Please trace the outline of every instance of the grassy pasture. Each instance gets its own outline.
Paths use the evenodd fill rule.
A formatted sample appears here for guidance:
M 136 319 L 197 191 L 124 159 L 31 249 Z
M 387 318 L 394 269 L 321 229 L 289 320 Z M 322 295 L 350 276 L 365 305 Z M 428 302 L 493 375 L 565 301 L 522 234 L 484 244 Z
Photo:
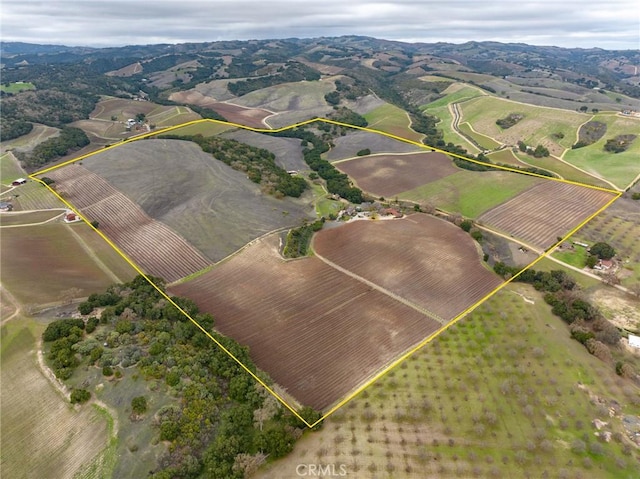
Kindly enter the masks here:
M 106 421 L 88 404 L 75 409 L 51 384 L 38 367 L 36 357 L 37 339 L 42 333 L 46 324 L 24 317 L 19 317 L 4 325 L 0 331 L 2 338 L 2 346 L 0 350 L 2 380 L 0 384 L 2 402 L 0 435 L 2 444 L 1 465 L 3 477 L 38 477 L 73 478 L 81 471 L 84 465 L 96 459 L 107 446 L 109 435 Z M 110 476 L 110 471 L 102 469 L 99 474 L 92 475 L 84 474 L 80 477 L 94 478 Z
M 616 154 L 605 151 L 604 146 L 607 140 L 623 134 L 637 134 L 640 130 L 640 119 L 620 116 L 615 114 L 602 114 L 595 115 L 594 120 L 602 122 L 607 124 L 607 132 L 600 140 L 588 146 L 566 152 L 563 159 L 585 170 L 599 175 L 609 180 L 622 189 L 626 188 L 640 172 L 640 138 L 636 138 L 626 151 Z
M 420 202 L 428 202 L 439 208 L 451 212 L 458 212 L 467 217 L 474 218 L 491 208 L 511 198 L 543 180 L 525 175 L 501 171 L 477 172 L 462 170 L 454 174 L 398 195 L 399 198 Z
M 454 130 L 451 126 L 453 119 L 449 106 L 452 103 L 459 103 L 483 95 L 482 91 L 476 88 L 470 87 L 460 83 L 454 83 L 443 91 L 444 97 L 421 107 L 428 114 L 435 116 L 441 120 L 437 126 L 443 131 L 444 137 L 444 141 L 448 143 L 459 144 L 475 155 L 481 151 L 464 137 Z
M 611 185 L 589 174 L 579 170 L 571 165 L 552 157 L 536 158 L 530 155 L 526 155 L 518 151 L 512 154 L 521 160 L 521 165 L 525 163 L 532 166 L 541 168 L 558 174 L 564 179 L 584 184 L 602 187 L 612 189 Z
M 171 134 L 184 135 L 195 135 L 199 134 L 206 137 L 211 136 L 215 136 L 223 132 L 233 129 L 231 126 L 212 122 L 202 122 L 182 127 L 172 130 Z
M 34 84 L 29 82 L 13 82 L 8 85 L 5 83 L 0 84 L 0 91 L 7 93 L 17 93 L 26 90 L 35 90 L 36 88 Z
M 501 150 L 491 153 L 487 155 L 490 160 L 495 163 L 500 163 L 522 167 L 523 163 L 516 157 L 511 149 L 506 148 Z
M 368 128 L 383 131 L 397 136 L 415 141 L 420 142 L 424 135 L 413 131 L 410 126 L 410 120 L 407 113 L 395 105 L 386 104 L 376 108 L 364 116 L 368 123 Z
M 2 152 L 5 152 L 10 149 L 14 149 L 20 151 L 30 151 L 38 144 L 52 137 L 57 136 L 60 130 L 56 128 L 45 125 L 34 123 L 32 131 L 26 135 L 23 135 L 17 138 L 3 142 L 1 146 Z
M 159 106 L 147 115 L 147 122 L 157 125 L 158 128 L 178 125 L 187 122 L 200 119 L 200 115 L 192 111 L 187 107 L 181 106 L 169 107 L 163 106 Z
M 0 226 L 7 226 L 24 225 L 45 222 L 62 215 L 64 211 L 58 210 L 44 210 L 46 211 L 41 211 L 22 213 L 6 213 L 0 214 Z
M 560 155 L 575 142 L 577 128 L 588 119 L 588 115 L 578 113 L 572 111 L 540 107 L 514 102 L 490 96 L 482 96 L 460 104 L 463 122 L 469 122 L 477 132 L 491 137 L 500 142 L 511 145 L 515 145 L 519 139 L 532 146 L 539 144 L 545 145 L 552 154 Z M 524 115 L 523 119 L 510 128 L 502 130 L 495 122 L 511 113 L 519 113 Z M 554 138 L 553 133 L 561 133 L 565 136 L 561 139 Z
M 6 185 L 10 185 L 12 181 L 18 178 L 23 177 L 27 177 L 25 173 L 19 165 L 17 160 L 12 153 L 9 152 L 1 155 L 0 158 L 0 181 Z
M 467 136 L 473 139 L 477 143 L 485 149 L 492 150 L 490 149 L 495 149 L 501 146 L 501 143 L 497 142 L 492 138 L 482 134 L 474 130 L 470 123 L 464 122 L 458 126 L 459 130 Z
M 294 476 L 298 464 L 315 463 L 344 465 L 349 475 L 360 478 L 395 478 L 524 477 L 523 470 L 531 477 L 633 478 L 637 476 L 638 466 L 633 454 L 625 455 L 620 444 L 614 441 L 602 444 L 597 441 L 591 421 L 597 418 L 609 423 L 606 430 L 621 431 L 621 415 L 638 413 L 638 406 L 629 406 L 638 390 L 631 383 L 617 379 L 608 365 L 588 354 L 584 347 L 570 338 L 567 326 L 551 314 L 541 295 L 529 286 L 514 284 L 504 289 L 468 316 L 395 368 L 326 420 L 322 430 L 302 438 L 288 456 L 266 466 L 256 477 L 266 479 Z M 607 402 L 614 399 L 623 404 L 621 413 L 611 418 L 607 407 L 598 407 L 590 397 L 591 393 Z
M 574 251 L 557 251 L 552 253 L 553 257 L 570 265 L 579 268 L 584 268 L 586 264 L 586 260 L 588 255 L 586 248 L 576 245 L 574 245 Z
M 90 229 L 87 225 L 82 224 L 68 225 L 60 223 L 49 223 L 44 225 L 7 228 L 2 231 L 2 240 L 0 251 L 0 257 L 2 264 L 3 281 L 8 289 L 22 304 L 43 305 L 63 300 L 67 291 L 74 287 L 81 290 L 73 296 L 85 297 L 94 292 L 100 292 L 115 281 L 114 277 L 99 266 L 95 258 L 107 257 L 109 263 L 113 264 L 116 260 L 111 248 L 105 242 L 101 248 L 99 244 L 91 245 L 96 249 L 90 254 L 84 249 L 71 230 Z

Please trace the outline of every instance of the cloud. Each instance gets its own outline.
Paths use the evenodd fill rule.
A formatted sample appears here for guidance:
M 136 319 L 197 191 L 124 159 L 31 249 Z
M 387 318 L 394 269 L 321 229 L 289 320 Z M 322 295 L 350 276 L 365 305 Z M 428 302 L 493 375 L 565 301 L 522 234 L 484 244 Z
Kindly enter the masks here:
M 443 1 L 404 0 L 400 1 L 328 0 L 285 1 L 223 0 L 185 0 L 179 1 L 151 0 L 51 0 L 47 2 L 28 0 L 2 0 L 2 40 L 55 44 L 98 46 L 116 46 L 130 44 L 175 43 L 237 39 L 333 36 L 353 34 L 374 36 L 388 39 L 432 42 L 445 41 L 457 43 L 472 40 L 486 40 L 565 46 L 640 49 L 640 39 L 637 4 L 635 0 L 616 0 L 609 2 L 588 0 L 540 1 L 527 2 L 503 1 L 486 2 L 465 0 Z

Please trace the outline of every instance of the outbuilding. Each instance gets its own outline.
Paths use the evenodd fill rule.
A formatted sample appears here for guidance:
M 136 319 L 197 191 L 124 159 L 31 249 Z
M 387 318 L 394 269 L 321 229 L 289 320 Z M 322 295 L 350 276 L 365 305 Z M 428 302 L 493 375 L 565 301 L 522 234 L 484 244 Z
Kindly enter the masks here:
M 24 178 L 18 178 L 12 182 L 12 186 L 19 186 L 24 184 L 28 181 Z

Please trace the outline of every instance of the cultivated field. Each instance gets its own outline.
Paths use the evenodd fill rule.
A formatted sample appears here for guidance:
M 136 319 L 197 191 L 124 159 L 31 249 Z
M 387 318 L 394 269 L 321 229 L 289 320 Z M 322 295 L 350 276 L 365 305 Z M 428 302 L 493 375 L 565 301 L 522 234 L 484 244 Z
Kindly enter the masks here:
M 446 221 L 426 214 L 415 214 L 401 220 L 375 221 L 353 221 L 341 227 L 322 230 L 314 237 L 313 246 L 316 253 L 342 268 L 377 285 L 447 321 L 451 319 L 484 297 L 501 283 L 500 279 L 481 264 L 477 244 L 466 232 Z
M 606 192 L 556 181 L 545 180 L 541 183 L 485 213 L 479 217 L 478 221 L 543 249 L 547 248 L 556 242 L 557 238 L 566 234 L 614 198 L 614 194 Z
M 2 228 L 1 256 L 3 283 L 22 304 L 36 306 L 88 296 L 90 293 L 100 292 L 113 283 L 132 278 L 134 274 L 133 269 L 123 264 L 124 260 L 115 257 L 116 253 L 105 242 L 91 244 L 91 250 L 83 238 L 89 232 L 95 234 L 87 225 L 79 224 L 48 223 L 43 225 L 8 228 Z M 73 288 L 79 288 L 72 295 L 68 292 Z
M 598 114 L 593 119 L 607 124 L 607 131 L 601 139 L 589 146 L 569 151 L 565 154 L 564 159 L 574 165 L 605 178 L 612 182 L 621 189 L 626 188 L 640 173 L 640 138 L 636 138 L 627 150 L 616 154 L 605 151 L 604 146 L 607 140 L 614 138 L 619 135 L 630 134 L 640 135 L 640 119 L 610 114 Z
M 297 226 L 304 220 L 314 217 L 311 192 L 297 199 L 287 197 L 280 199 L 262 193 L 259 186 L 247 179 L 245 173 L 235 170 L 204 152 L 195 143 L 175 140 L 150 139 L 124 145 L 83 160 L 84 167 L 102 178 L 103 184 L 107 181 L 136 204 L 149 216 L 169 226 L 212 261 L 217 261 L 236 251 L 250 241 L 270 231 Z
M 230 122 L 256 128 L 266 128 L 266 124 L 262 121 L 273 113 L 264 109 L 243 107 L 230 103 L 224 102 L 220 102 L 213 98 L 206 96 L 194 89 L 171 94 L 170 100 L 182 103 L 191 104 L 211 109 L 220 114 Z
M 371 154 L 384 153 L 404 153 L 426 151 L 415 145 L 393 139 L 377 133 L 373 133 L 365 131 L 350 129 L 345 136 L 338 136 L 333 142 L 334 146 L 323 156 L 329 161 L 341 160 L 347 158 L 355 157 L 359 151 L 366 149 L 370 150 Z
M 28 180 L 26 184 L 16 187 L 8 194 L 13 197 L 11 201 L 14 206 L 14 211 L 46 209 L 55 208 L 63 208 L 64 204 L 57 198 L 43 185 L 33 180 Z
M 461 123 L 468 122 L 476 132 L 493 138 L 499 142 L 510 145 L 514 145 L 521 140 L 534 147 L 538 144 L 542 144 L 548 148 L 551 154 L 560 155 L 575 142 L 575 135 L 580 125 L 589 119 L 589 116 L 572 111 L 539 107 L 513 102 L 490 96 L 483 96 L 459 104 L 462 115 Z M 503 130 L 495 123 L 499 119 L 504 118 L 513 113 L 518 113 L 524 115 L 523 119 L 513 126 Z M 562 133 L 563 138 L 559 139 L 553 135 Z
M 503 171 L 474 172 L 466 170 L 461 170 L 456 173 L 398 195 L 400 199 L 405 199 L 421 203 L 425 202 L 449 212 L 458 212 L 466 217 L 473 218 L 515 196 L 530 187 L 543 181 L 534 177 Z
M 411 153 L 407 154 L 365 156 L 346 161 L 340 162 L 336 165 L 339 170 L 350 176 L 361 189 L 378 197 L 390 198 L 399 194 L 456 173 L 460 170 L 452 164 L 451 159 L 442 153 Z
M 417 311 L 313 258 L 284 262 L 278 252 L 278 235 L 259 240 L 233 258 L 194 280 L 171 288 L 171 293 L 192 298 L 201 309 L 214 315 L 217 329 L 249 347 L 252 359 L 278 383 L 303 404 L 322 410 L 334 403 L 402 352 L 439 328 L 440 324 Z
M 551 314 L 540 293 L 523 284 L 512 284 L 390 372 L 324 421 L 322 429 L 301 439 L 289 455 L 266 465 L 256 478 L 267 479 L 293 478 L 301 471 L 300 464 L 334 464 L 338 475 L 344 465 L 347 477 L 367 479 L 382 478 L 406 479 L 513 478 L 531 477 L 609 479 L 631 479 L 638 476 L 638 462 L 628 441 L 599 442 L 592 421 L 597 418 L 607 423 L 603 430 L 621 433 L 623 416 L 638 414 L 637 386 L 612 374 L 612 367 L 590 355 L 581 344 L 571 338 L 566 324 Z M 610 406 L 616 411 L 614 417 L 609 416 Z
M 253 132 L 242 129 L 238 129 L 220 135 L 221 137 L 231 139 L 259 148 L 267 149 L 275 155 L 275 161 L 277 165 L 286 170 L 294 170 L 298 171 L 303 170 L 309 170 L 308 165 L 303 161 L 302 152 L 301 140 L 294 138 L 281 138 Z
M 394 105 L 390 104 L 385 104 L 371 111 L 364 116 L 368 122 L 368 128 L 385 132 L 403 138 L 419 142 L 425 136 L 416 132 L 411 129 L 411 122 L 408 115 L 405 111 Z
M 76 410 L 68 402 L 51 384 L 38 367 L 36 356 L 36 338 L 42 334 L 45 325 L 20 316 L 2 327 L 1 369 L 2 379 L 0 386 L 2 404 L 0 436 L 2 451 L 0 462 L 3 478 L 52 478 L 73 479 L 82 467 L 96 458 L 106 446 L 109 438 L 107 424 L 91 405 L 85 405 Z
M 110 239 L 146 273 L 162 277 L 168 281 L 173 281 L 205 268 L 210 263 L 204 256 L 166 225 L 147 216 L 140 207 L 113 187 L 103 178 L 79 165 L 70 165 L 50 172 L 48 176 L 56 181 L 56 190 L 79 210 L 88 221 L 98 221 L 100 230 Z
M 326 80 L 286 83 L 254 91 L 232 100 L 233 104 L 251 108 L 260 108 L 278 113 L 265 121 L 273 128 L 285 127 L 295 123 L 316 117 L 324 117 L 333 110 L 324 99 L 324 95 L 335 89 L 335 84 L 329 79 Z

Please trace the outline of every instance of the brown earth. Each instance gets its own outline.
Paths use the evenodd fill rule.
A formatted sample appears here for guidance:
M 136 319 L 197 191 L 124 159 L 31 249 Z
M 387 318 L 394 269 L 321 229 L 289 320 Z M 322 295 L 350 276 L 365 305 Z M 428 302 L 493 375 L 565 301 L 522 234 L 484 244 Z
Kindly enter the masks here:
M 285 262 L 278 253 L 278 235 L 273 235 L 257 241 L 235 257 L 196 279 L 170 288 L 171 294 L 192 298 L 203 311 L 213 314 L 219 331 L 248 346 L 253 360 L 301 403 L 322 410 L 335 403 L 399 355 L 438 329 L 441 324 L 379 291 L 338 271 L 314 257 Z
M 460 171 L 452 163 L 446 155 L 439 153 L 415 153 L 411 154 L 365 156 L 352 160 L 338 163 L 334 166 L 351 177 L 361 189 L 376 196 L 391 197 L 445 177 Z
M 341 227 L 322 230 L 315 236 L 313 244 L 316 253 L 345 269 L 440 317 L 447 322 L 480 300 L 501 284 L 501 280 L 480 263 L 479 251 L 473 239 L 463 230 L 444 220 L 425 214 L 414 214 L 404 219 L 384 221 L 353 221 Z
M 517 196 L 486 212 L 478 218 L 479 222 L 544 249 L 556 243 L 557 237 L 566 235 L 591 215 L 597 211 L 615 197 L 612 193 L 575 185 L 549 180 L 541 183 L 525 191 Z
M 195 90 L 172 93 L 169 99 L 180 103 L 196 105 L 216 111 L 230 122 L 256 128 L 268 128 L 262 121 L 267 117 L 273 114 L 267 110 L 241 107 L 230 103 L 220 102 Z

